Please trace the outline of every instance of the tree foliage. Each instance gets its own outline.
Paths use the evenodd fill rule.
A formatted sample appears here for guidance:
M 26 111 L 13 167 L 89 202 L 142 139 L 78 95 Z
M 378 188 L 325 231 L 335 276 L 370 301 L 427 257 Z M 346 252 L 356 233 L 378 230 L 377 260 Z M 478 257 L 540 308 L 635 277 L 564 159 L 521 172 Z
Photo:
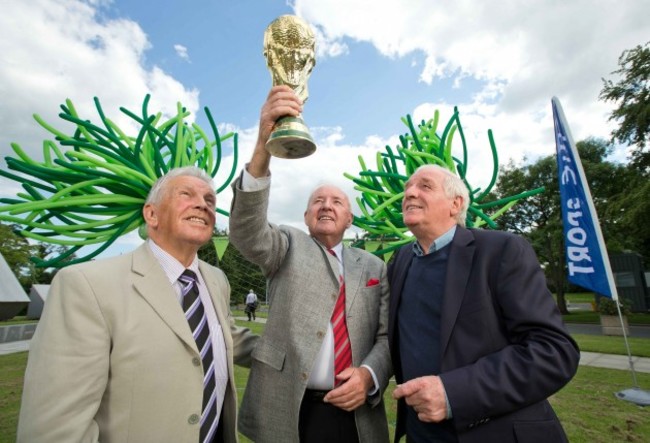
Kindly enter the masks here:
M 27 240 L 15 232 L 20 228 L 17 226 L 0 223 L 0 251 L 5 259 L 9 267 L 18 278 L 29 268 L 32 249 Z
M 35 261 L 41 260 L 41 261 L 53 256 L 63 255 L 68 252 L 68 248 L 64 246 L 50 244 L 38 242 L 32 244 L 25 238 L 19 234 L 20 226 L 0 223 L 0 251 L 23 288 L 28 294 L 33 284 L 50 284 L 57 270 L 52 268 L 40 268 L 35 266 Z M 64 260 L 75 260 L 75 255 L 71 254 Z
M 566 312 L 564 293 L 567 288 L 561 211 L 556 158 L 553 154 L 523 166 L 517 166 L 511 162 L 508 166 L 501 171 L 496 190 L 496 197 L 511 194 L 518 189 L 528 189 L 543 186 L 546 191 L 523 200 L 501 216 L 498 220 L 499 228 L 523 235 L 531 242 L 544 269 L 549 286 L 558 296 L 558 305 L 562 311 Z M 622 207 L 628 208 L 622 202 L 637 190 L 633 189 L 640 175 L 634 168 L 610 162 L 606 160 L 611 148 L 604 140 L 589 139 L 576 143 L 594 201 L 609 254 L 630 249 L 639 250 L 640 240 L 629 236 L 631 218 L 626 210 L 620 211 Z M 636 214 L 638 206 L 650 206 L 642 202 L 636 202 L 637 206 L 631 212 Z
M 232 244 L 229 244 L 224 253 L 219 265 L 228 278 L 229 283 L 231 287 L 231 303 L 243 303 L 247 293 L 251 288 L 257 295 L 266 294 L 266 280 L 258 266 L 246 260 Z
M 619 122 L 619 127 L 612 132 L 612 140 L 624 144 L 630 144 L 638 146 L 631 153 L 631 164 L 642 172 L 646 173 L 650 172 L 650 152 L 645 148 L 650 138 L 650 41 L 643 46 L 639 45 L 632 49 L 623 51 L 618 61 L 619 69 L 611 73 L 622 77 L 617 82 L 603 79 L 604 84 L 599 96 L 601 100 L 613 102 L 617 104 L 609 119 Z

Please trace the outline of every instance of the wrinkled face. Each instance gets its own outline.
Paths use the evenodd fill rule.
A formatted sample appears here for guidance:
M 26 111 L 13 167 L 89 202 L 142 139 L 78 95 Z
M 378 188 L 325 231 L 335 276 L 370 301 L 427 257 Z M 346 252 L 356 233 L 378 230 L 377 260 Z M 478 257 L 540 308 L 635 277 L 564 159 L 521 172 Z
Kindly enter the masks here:
M 210 240 L 215 223 L 216 196 L 214 190 L 205 182 L 197 177 L 189 176 L 179 176 L 171 179 L 162 191 L 161 199 L 158 204 L 147 204 L 143 211 L 149 230 L 149 236 L 162 248 L 175 257 L 177 252 L 182 253 L 198 249 Z
M 446 195 L 443 187 L 444 173 L 434 170 L 424 170 L 416 171 L 405 184 L 404 198 L 402 202 L 403 221 L 416 236 L 427 234 L 436 237 L 444 233 L 456 223 L 455 216 L 458 212 L 460 205 L 460 197 L 451 198 Z
M 309 200 L 307 209 L 304 214 L 304 219 L 310 234 L 326 246 L 333 246 L 340 242 L 346 229 L 352 224 L 352 215 L 348 198 L 341 190 L 333 186 L 326 185 L 318 188 L 313 192 Z

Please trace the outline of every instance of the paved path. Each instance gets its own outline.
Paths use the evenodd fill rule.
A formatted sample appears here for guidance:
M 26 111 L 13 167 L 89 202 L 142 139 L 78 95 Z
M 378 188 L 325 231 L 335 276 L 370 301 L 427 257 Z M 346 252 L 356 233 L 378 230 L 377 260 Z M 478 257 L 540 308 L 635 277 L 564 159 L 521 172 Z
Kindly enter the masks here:
M 30 340 L 25 340 L 23 341 L 16 341 L 4 343 L 0 344 L 0 355 L 11 354 L 11 353 L 27 351 L 29 350 L 29 346 Z
M 581 352 L 580 364 L 582 365 L 612 369 L 619 369 L 630 370 L 630 358 L 627 356 L 586 352 Z M 635 372 L 639 372 L 650 373 L 650 358 L 647 358 L 632 356 L 631 359 Z
M 602 329 L 601 325 L 597 324 L 582 324 L 566 323 L 567 328 L 571 334 L 602 335 Z M 628 337 L 639 338 L 650 338 L 650 326 L 644 326 L 630 325 L 630 332 Z M 623 340 L 621 336 L 621 341 L 623 344 Z
M 581 352 L 580 364 L 590 366 L 612 369 L 629 370 L 630 368 L 629 358 L 627 356 L 595 353 L 591 352 Z M 0 355 L 28 351 L 30 340 L 18 341 L 0 344 Z M 646 358 L 633 356 L 632 361 L 636 372 L 650 373 L 650 358 Z M 259 318 L 257 321 L 261 322 Z
M 611 369 L 630 370 L 630 360 L 627 355 L 618 355 L 604 354 L 589 352 L 581 352 L 580 364 L 584 365 Z M 0 355 L 8 354 L 18 352 L 28 351 L 30 340 L 18 341 L 0 344 Z M 632 363 L 636 372 L 650 373 L 650 358 L 632 356 Z M 257 318 L 256 322 L 262 323 L 266 322 L 266 318 Z M 247 321 L 247 317 L 236 317 L 237 320 Z M 633 337 L 635 331 L 631 331 Z M 623 347 L 623 341 L 621 341 Z

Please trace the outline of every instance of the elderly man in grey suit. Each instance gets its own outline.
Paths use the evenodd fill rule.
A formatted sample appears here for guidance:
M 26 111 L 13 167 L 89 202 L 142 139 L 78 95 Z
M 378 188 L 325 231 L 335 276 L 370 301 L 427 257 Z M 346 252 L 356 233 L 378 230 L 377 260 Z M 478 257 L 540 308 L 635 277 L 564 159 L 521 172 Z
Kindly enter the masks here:
M 233 363 L 249 366 L 251 352 L 258 338 L 247 329 L 236 327 L 229 310 L 230 287 L 223 272 L 196 258 L 199 247 L 210 240 L 214 228 L 216 197 L 211 178 L 197 167 L 173 169 L 154 184 L 143 209 L 149 240 L 130 254 L 71 266 L 60 271 L 54 279 L 41 321 L 31 342 L 18 429 L 18 441 L 28 443 L 51 442 L 236 442 L 237 402 Z
M 364 250 L 342 247 L 343 234 L 352 222 L 350 203 L 346 195 L 335 186 L 319 186 L 311 195 L 304 217 L 309 233 L 287 226 L 276 226 L 267 221 L 270 175 L 269 170 L 270 156 L 264 148 L 274 123 L 280 116 L 300 114 L 302 104 L 290 88 L 276 85 L 262 108 L 258 140 L 250 162 L 233 185 L 234 194 L 230 222 L 230 241 L 247 259 L 259 265 L 268 280 L 270 306 L 265 331 L 254 352 L 250 375 L 240 410 L 239 430 L 255 442 L 364 442 L 375 443 L 388 441 L 388 430 L 382 394 L 392 373 L 387 338 L 388 289 L 385 263 Z

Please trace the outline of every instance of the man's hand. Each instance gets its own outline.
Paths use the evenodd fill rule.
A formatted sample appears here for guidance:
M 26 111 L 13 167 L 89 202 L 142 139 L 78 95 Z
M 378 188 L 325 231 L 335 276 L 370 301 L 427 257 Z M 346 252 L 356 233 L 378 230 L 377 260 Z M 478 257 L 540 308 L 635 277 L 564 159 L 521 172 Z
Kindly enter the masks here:
M 280 117 L 287 116 L 297 117 L 302 111 L 302 102 L 290 87 L 285 85 L 280 85 L 272 87 L 262 108 L 260 113 L 259 136 L 259 141 L 266 143 L 276 122 Z
M 287 116 L 297 117 L 302 111 L 302 102 L 290 87 L 285 85 L 280 85 L 272 87 L 261 110 L 260 117 L 258 137 L 256 145 L 250 162 L 247 167 L 248 172 L 255 178 L 266 177 L 269 172 L 270 159 L 271 155 L 266 151 L 265 146 L 276 122 L 280 117 Z
M 329 403 L 346 411 L 352 411 L 362 405 L 366 400 L 367 394 L 371 389 L 373 385 L 372 376 L 366 367 L 351 367 L 344 370 L 335 377 L 338 381 L 345 380 L 342 384 L 329 392 L 324 398 L 324 402 Z
M 397 386 L 393 393 L 393 398 L 398 399 L 404 398 L 408 406 L 412 406 L 418 415 L 418 419 L 424 422 L 440 422 L 447 418 L 447 406 L 445 390 L 439 376 L 425 376 L 416 378 Z

